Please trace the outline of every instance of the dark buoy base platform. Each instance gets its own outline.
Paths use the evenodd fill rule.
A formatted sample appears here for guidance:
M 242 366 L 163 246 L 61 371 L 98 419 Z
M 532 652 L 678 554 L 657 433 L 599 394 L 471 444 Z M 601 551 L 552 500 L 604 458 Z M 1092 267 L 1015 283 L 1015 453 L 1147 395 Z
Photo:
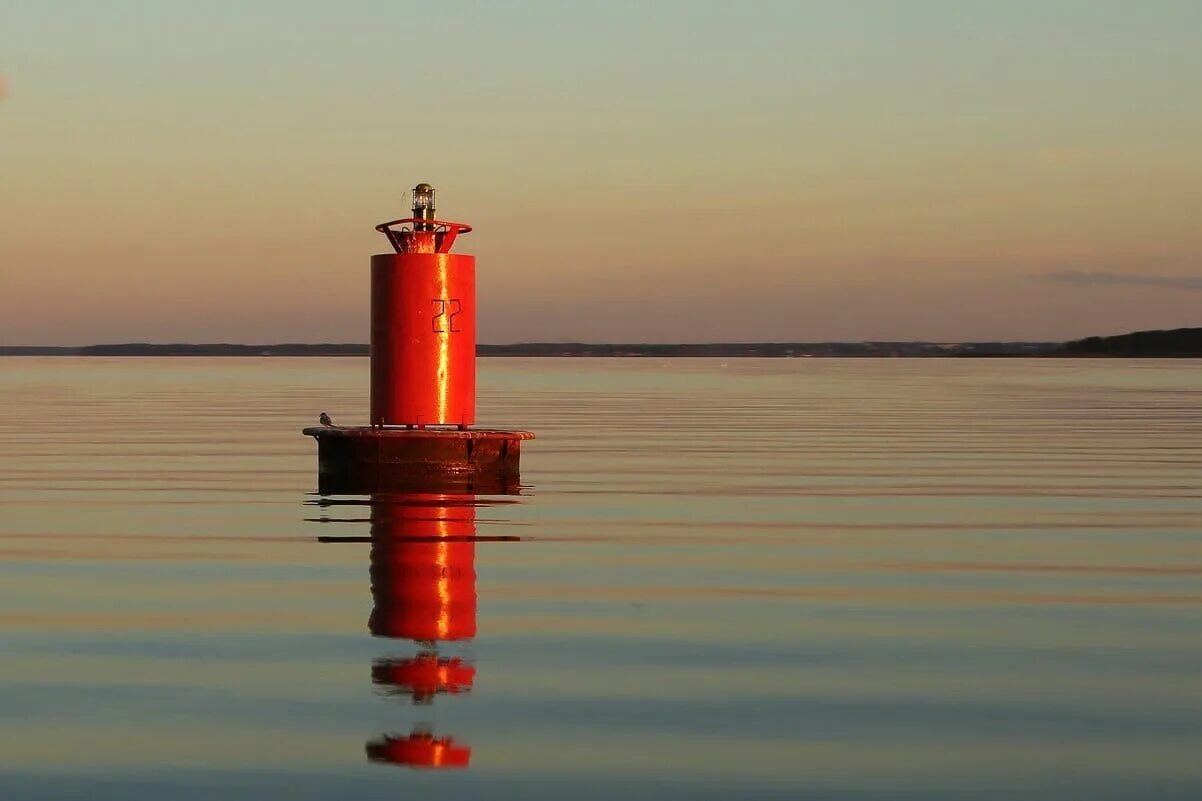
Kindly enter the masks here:
M 462 487 L 465 491 L 504 494 L 520 484 L 520 442 L 535 438 L 532 432 L 472 429 L 427 428 L 334 427 L 320 426 L 303 428 L 303 434 L 314 437 L 318 445 L 318 492 L 324 494 L 353 494 L 389 491 L 428 482 Z

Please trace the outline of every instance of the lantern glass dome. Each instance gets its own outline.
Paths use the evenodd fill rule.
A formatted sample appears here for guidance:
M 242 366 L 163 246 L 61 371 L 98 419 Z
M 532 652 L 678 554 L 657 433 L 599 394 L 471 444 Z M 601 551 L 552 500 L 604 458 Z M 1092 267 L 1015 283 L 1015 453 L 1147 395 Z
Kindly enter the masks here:
M 419 209 L 433 211 L 435 204 L 435 190 L 433 186 L 422 182 L 413 188 L 413 206 L 415 214 Z

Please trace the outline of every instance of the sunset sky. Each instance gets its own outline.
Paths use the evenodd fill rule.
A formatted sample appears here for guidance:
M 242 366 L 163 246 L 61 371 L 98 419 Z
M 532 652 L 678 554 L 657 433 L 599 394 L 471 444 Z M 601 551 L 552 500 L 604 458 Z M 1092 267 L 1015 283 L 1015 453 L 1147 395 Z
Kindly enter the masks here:
M 0 343 L 367 341 L 368 258 L 388 246 L 371 226 L 405 214 L 403 191 L 421 180 L 438 186 L 440 215 L 476 226 L 456 249 L 478 255 L 481 342 L 1052 339 L 1202 323 L 1202 3 L 1195 0 L 865 0 L 702 2 L 159 2 L 47 0 L 0 5 L 0 308 Z

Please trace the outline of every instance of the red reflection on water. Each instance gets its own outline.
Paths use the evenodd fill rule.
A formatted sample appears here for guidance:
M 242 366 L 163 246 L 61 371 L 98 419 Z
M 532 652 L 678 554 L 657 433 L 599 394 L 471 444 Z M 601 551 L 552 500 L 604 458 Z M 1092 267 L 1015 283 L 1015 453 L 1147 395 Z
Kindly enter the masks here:
M 412 657 L 379 659 L 372 665 L 372 683 L 394 694 L 411 696 L 415 704 L 431 704 L 438 695 L 469 693 L 477 670 L 460 656 L 449 657 L 438 654 L 439 643 L 471 640 L 476 634 L 477 597 L 475 564 L 476 496 L 469 494 L 405 493 L 371 496 L 371 535 L 370 570 L 373 607 L 368 626 L 373 636 L 417 641 L 422 649 Z M 437 737 L 423 727 L 416 727 L 410 735 L 385 735 L 366 744 L 368 760 L 418 768 L 467 768 L 472 748 L 447 736 Z
M 374 762 L 380 762 L 417 768 L 438 769 L 463 769 L 470 765 L 471 747 L 456 742 L 453 737 L 437 737 L 425 731 L 418 730 L 408 735 L 390 735 L 368 742 L 365 748 L 368 759 Z
M 384 686 L 394 691 L 411 695 L 415 703 L 430 703 L 437 694 L 460 694 L 469 692 L 474 681 L 475 668 L 459 657 L 439 657 L 437 653 L 423 652 L 414 657 L 403 659 L 382 659 L 373 663 L 372 676 L 373 684 Z
M 371 586 L 374 605 L 368 629 L 376 636 L 430 642 L 472 639 L 476 633 L 475 513 L 474 496 L 454 495 L 414 494 L 372 500 Z

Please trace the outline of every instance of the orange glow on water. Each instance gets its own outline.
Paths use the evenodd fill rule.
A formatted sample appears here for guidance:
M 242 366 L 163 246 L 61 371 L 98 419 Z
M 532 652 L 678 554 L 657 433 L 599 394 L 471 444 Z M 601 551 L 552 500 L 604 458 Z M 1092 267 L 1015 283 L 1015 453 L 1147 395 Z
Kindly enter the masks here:
M 437 589 L 439 601 L 439 613 L 436 627 L 439 639 L 447 639 L 451 630 L 451 618 L 450 613 L 452 598 L 450 582 L 451 564 L 449 549 L 449 544 L 445 539 L 438 542 L 436 546 L 435 561 L 437 568 Z M 437 522 L 437 537 L 445 538 L 451 534 L 447 519 L 440 518 Z

